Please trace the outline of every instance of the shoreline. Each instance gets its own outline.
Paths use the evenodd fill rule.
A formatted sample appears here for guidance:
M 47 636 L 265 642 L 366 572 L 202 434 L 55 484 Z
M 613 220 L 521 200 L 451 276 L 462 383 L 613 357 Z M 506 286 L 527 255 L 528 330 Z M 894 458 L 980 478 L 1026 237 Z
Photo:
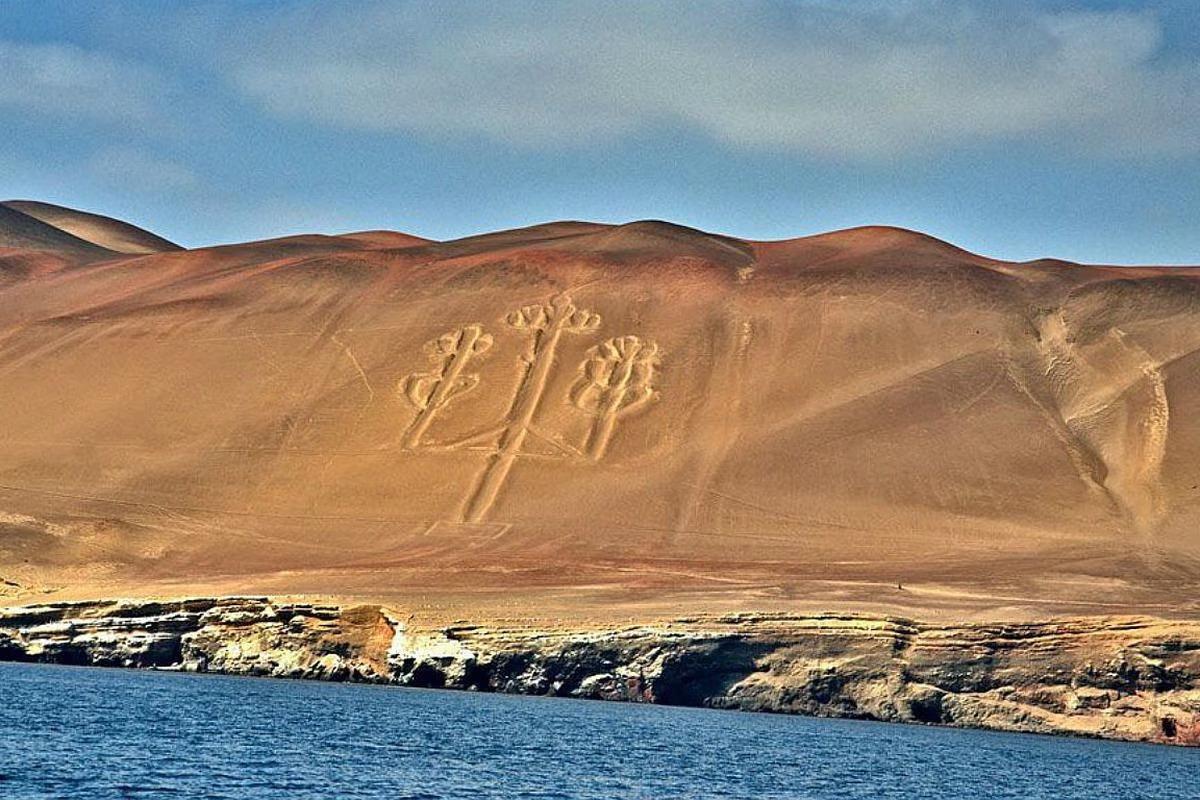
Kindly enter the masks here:
M 163 601 L 129 600 L 67 602 L 0 608 L 0 660 L 381 684 L 793 714 L 1195 746 L 1200 745 L 1200 623 L 1138 616 L 1070 617 L 1027 623 L 933 624 L 900 617 L 857 614 L 735 614 L 685 617 L 670 622 L 586 629 L 476 626 L 416 627 L 399 610 L 373 605 L 343 606 L 276 600 L 266 597 L 195 597 Z
M 186 678 L 279 683 L 405 691 L 435 695 L 487 695 L 519 701 L 538 701 L 591 704 L 633 705 L 662 709 L 682 709 L 714 714 L 747 715 L 792 718 L 834 723 L 928 728 L 966 733 L 1023 736 L 1044 739 L 1102 743 L 1106 745 L 1160 748 L 1164 743 L 1169 750 L 1179 749 L 1186 750 L 1200 745 L 1112 738 L 1083 734 L 1009 730 L 930 723 L 894 721 L 863 717 L 833 716 L 818 716 L 795 713 L 703 706 L 670 705 L 662 703 L 631 703 L 565 695 L 518 694 L 471 689 L 433 688 L 386 682 L 347 680 L 343 681 L 303 677 L 271 676 L 224 672 L 199 672 L 170 667 L 136 667 L 97 665 L 82 665 L 43 661 L 14 661 L 0 659 L 0 670 L 7 666 L 42 668 L 89 673 L 97 671 L 112 671 L 118 673 L 177 676 Z

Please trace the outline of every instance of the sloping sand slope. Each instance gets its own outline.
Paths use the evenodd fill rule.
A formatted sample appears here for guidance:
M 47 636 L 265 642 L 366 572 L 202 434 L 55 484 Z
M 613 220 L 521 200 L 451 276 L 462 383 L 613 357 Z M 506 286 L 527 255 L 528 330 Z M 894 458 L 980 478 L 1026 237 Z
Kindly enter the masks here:
M 0 203 L 0 248 L 57 253 L 78 258 L 94 258 L 106 255 L 108 251 L 99 246 L 2 203 Z
M 179 246 L 150 232 L 122 221 L 99 215 L 37 201 L 11 200 L 1 205 L 43 222 L 90 243 L 114 252 L 128 254 L 140 254 L 181 250 Z
M 308 593 L 406 603 L 442 615 L 639 615 L 746 608 L 906 609 L 930 616 L 1030 617 L 1048 612 L 1196 614 L 1200 571 L 1200 270 L 1001 263 L 903 229 L 863 228 L 780 242 L 746 242 L 658 222 L 625 224 L 557 223 L 439 244 L 388 232 L 304 237 L 139 257 L 27 274 L 0 286 L 0 572 L 14 598 L 53 589 L 60 597 L 227 592 Z

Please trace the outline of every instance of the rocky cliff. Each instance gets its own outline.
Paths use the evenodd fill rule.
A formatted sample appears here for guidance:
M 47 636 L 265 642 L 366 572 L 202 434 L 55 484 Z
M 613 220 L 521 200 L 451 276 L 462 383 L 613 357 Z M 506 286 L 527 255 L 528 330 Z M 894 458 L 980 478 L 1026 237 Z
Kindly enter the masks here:
M 1135 617 L 1057 619 L 1037 623 L 937 625 L 903 619 L 845 615 L 746 615 L 688 618 L 639 627 L 545 631 L 512 627 L 453 626 L 435 630 L 417 629 L 392 610 L 375 606 L 339 607 L 253 598 L 200 599 L 160 602 L 132 601 L 61 603 L 0 609 L 0 659 L 364 682 L 832 716 L 1193 745 L 1200 743 L 1200 624 Z

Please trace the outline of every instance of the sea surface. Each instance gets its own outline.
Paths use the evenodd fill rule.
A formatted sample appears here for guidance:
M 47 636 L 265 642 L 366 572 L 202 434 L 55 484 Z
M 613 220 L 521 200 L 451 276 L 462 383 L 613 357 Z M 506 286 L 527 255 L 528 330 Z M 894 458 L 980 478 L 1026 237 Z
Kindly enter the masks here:
M 1200 798 L 1200 751 L 1145 745 L 770 715 L 354 685 L 0 663 L 0 798 L 360 798 L 617 798 L 628 797 L 879 798 L 1088 798 Z

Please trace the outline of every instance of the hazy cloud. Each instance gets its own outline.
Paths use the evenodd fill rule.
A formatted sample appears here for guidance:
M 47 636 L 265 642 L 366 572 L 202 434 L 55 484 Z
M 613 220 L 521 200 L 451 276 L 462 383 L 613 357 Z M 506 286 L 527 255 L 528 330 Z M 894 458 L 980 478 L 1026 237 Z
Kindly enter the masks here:
M 124 61 L 103 53 L 89 51 L 70 44 L 50 43 L 31 44 L 0 40 L 0 108 L 50 116 L 61 119 L 76 119 L 133 125 L 143 125 L 158 120 L 165 101 L 165 85 L 156 71 L 140 64 Z
M 1159 21 L 1150 13 L 1046 13 L 1027 3 L 897 2 L 718 4 L 400 4 L 304 6 L 248 29 L 245 43 L 225 53 L 229 82 L 272 113 L 352 129 L 483 136 L 522 146 L 580 146 L 666 125 L 699 131 L 734 146 L 854 158 L 881 158 L 977 141 L 1027 139 L 1134 154 L 1197 151 L 1200 138 L 1200 67 L 1161 61 Z

